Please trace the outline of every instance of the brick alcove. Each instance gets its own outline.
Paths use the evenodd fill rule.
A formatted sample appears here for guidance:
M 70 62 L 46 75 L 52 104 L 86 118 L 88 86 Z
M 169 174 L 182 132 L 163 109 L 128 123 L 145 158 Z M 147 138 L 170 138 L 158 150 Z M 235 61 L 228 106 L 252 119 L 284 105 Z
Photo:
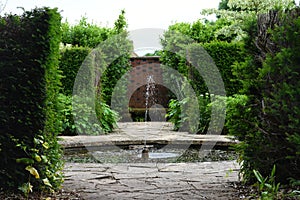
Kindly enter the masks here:
M 168 107 L 169 97 L 169 89 L 164 86 L 163 79 L 163 72 L 161 68 L 161 64 L 158 56 L 145 56 L 143 57 L 131 57 L 130 60 L 132 66 L 132 70 L 130 70 L 129 75 L 129 82 L 128 89 L 127 93 L 129 101 L 129 109 L 132 116 L 135 114 L 140 114 L 142 117 L 145 112 L 146 108 L 146 95 L 147 77 L 151 75 L 155 83 L 154 95 L 150 98 L 152 98 L 149 102 L 148 108 L 152 107 L 155 104 L 160 106 L 156 106 L 155 110 L 160 109 L 165 111 Z
M 148 103 L 148 107 L 152 107 L 155 104 L 159 104 L 166 108 L 168 107 L 168 101 L 169 103 L 168 95 L 169 91 L 168 88 L 158 84 L 155 84 L 155 89 L 154 95 L 150 98 Z M 146 85 L 144 85 L 140 87 L 131 95 L 129 103 L 129 107 L 132 108 L 141 109 L 145 109 L 146 101 Z

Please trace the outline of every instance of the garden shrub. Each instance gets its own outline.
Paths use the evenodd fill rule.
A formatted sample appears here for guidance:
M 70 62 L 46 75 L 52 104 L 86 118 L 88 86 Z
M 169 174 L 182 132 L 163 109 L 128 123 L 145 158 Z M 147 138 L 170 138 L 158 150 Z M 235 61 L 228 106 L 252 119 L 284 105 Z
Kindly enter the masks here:
M 61 81 L 62 85 L 63 93 L 66 95 L 72 95 L 73 91 L 74 82 L 76 78 L 78 72 L 82 64 L 88 55 L 93 50 L 88 47 L 76 47 L 66 47 L 61 50 L 60 67 L 63 76 Z M 108 63 L 108 66 L 105 72 L 101 75 L 101 83 L 98 85 L 101 87 L 101 91 L 102 99 L 107 105 L 111 105 L 111 98 L 114 87 L 121 78 L 131 67 L 129 59 L 131 55 L 128 53 L 117 58 L 110 63 Z M 116 45 L 122 45 L 118 48 L 127 48 L 132 49 L 130 42 L 126 38 L 126 42 L 116 41 Z M 108 47 L 104 50 L 104 55 L 108 57 L 113 56 L 109 54 L 114 53 L 109 51 L 116 47 Z M 101 63 L 104 67 L 107 63 Z
M 110 64 L 109 65 L 103 74 L 101 78 L 100 86 L 101 88 L 101 98 L 107 105 L 111 105 L 111 100 L 113 91 L 117 83 L 126 72 L 128 72 L 131 67 L 130 62 L 130 56 L 128 53 L 127 55 L 123 55 L 118 58 Z M 129 43 L 128 46 L 130 47 Z
M 102 27 L 98 25 L 93 23 L 89 23 L 87 18 L 86 17 L 82 17 L 79 22 L 79 23 L 74 25 L 70 25 L 67 21 L 63 23 L 62 24 L 62 42 L 64 45 L 68 44 L 73 46 L 86 47 L 95 48 L 101 43 L 106 40 L 110 37 L 114 35 L 119 34 L 126 30 L 127 26 L 127 24 L 125 16 L 125 11 L 121 9 L 121 13 L 119 14 L 118 18 L 114 23 L 114 27 L 112 28 Z
M 0 18 L 0 102 L 1 106 L 0 115 L 0 143 L 2 144 L 0 154 L 1 159 L 0 168 L 0 187 L 8 189 L 14 189 L 18 188 L 27 194 L 33 190 L 38 191 L 50 191 L 60 188 L 63 179 L 61 171 L 63 166 L 61 155 L 62 152 L 57 142 L 57 135 L 60 130 L 60 117 L 56 112 L 58 104 L 57 98 L 60 84 L 60 75 L 58 69 L 59 47 L 61 36 L 61 32 L 60 25 L 61 17 L 57 9 L 43 8 L 37 8 L 20 16 L 14 15 L 6 15 Z
M 121 90 L 121 88 L 115 88 L 118 82 L 122 80 L 121 78 L 129 71 L 131 67 L 130 62 L 130 54 L 133 50 L 133 46 L 132 42 L 128 38 L 128 31 L 122 31 L 119 33 L 111 37 L 97 48 L 101 53 L 99 54 L 103 54 L 103 58 L 99 62 L 104 62 L 100 64 L 106 67 L 106 71 L 102 72 L 101 79 L 99 82 L 98 88 L 101 92 L 99 93 L 101 101 L 105 102 L 107 105 L 111 105 L 111 100 L 114 89 Z
M 96 103 L 96 109 L 97 119 L 99 120 L 102 131 L 102 132 L 107 133 L 112 132 L 116 127 L 117 129 L 117 122 L 119 119 L 119 114 L 115 111 L 111 109 L 110 108 L 107 104 L 99 100 Z
M 168 121 L 173 123 L 174 125 L 173 129 L 176 131 L 178 131 L 181 126 L 182 123 L 186 120 L 186 116 L 183 116 L 182 111 L 181 113 L 181 108 L 183 107 L 187 100 L 185 99 L 184 99 L 180 101 L 176 99 L 171 99 L 169 102 L 169 108 L 167 113 L 166 116 L 168 119 Z
M 168 30 L 174 31 L 178 31 L 183 34 L 187 35 L 198 43 L 204 44 L 216 41 L 225 41 L 229 42 L 233 40 L 234 40 L 234 36 L 227 36 L 221 33 L 220 32 L 221 29 L 226 26 L 230 25 L 231 23 L 224 19 L 220 18 L 215 21 L 211 21 L 200 19 L 192 23 L 176 23 L 170 26 L 169 26 Z
M 62 116 L 64 116 L 62 120 L 62 129 L 61 134 L 64 135 L 95 135 L 112 132 L 117 126 L 117 121 L 119 117 L 118 113 L 110 109 L 108 105 L 100 101 L 96 101 L 96 106 L 97 107 L 93 108 L 83 101 L 77 99 L 76 100 L 77 96 L 67 96 L 61 93 L 59 97 L 61 103 L 59 110 Z M 93 120 L 90 116 L 96 112 L 97 120 Z M 72 105 L 74 99 L 77 104 L 74 110 Z M 75 123 L 74 118 L 77 118 Z
M 174 125 L 174 130 L 178 131 L 182 126 L 182 125 L 188 121 L 189 116 L 181 111 L 186 107 L 188 102 L 190 101 L 189 97 L 186 97 L 181 100 L 175 99 L 171 99 L 169 103 L 169 108 L 167 113 L 166 116 L 168 119 L 168 121 L 173 123 Z M 183 131 L 187 131 L 196 132 L 202 134 L 206 133 L 209 125 L 210 119 L 211 109 L 210 104 L 211 102 L 210 97 L 207 92 L 206 94 L 198 96 L 199 116 L 200 114 L 199 122 L 199 126 L 196 125 L 198 124 L 190 125 L 189 130 L 184 130 L 180 129 Z
M 242 65 L 238 66 L 237 74 L 242 78 L 243 88 L 242 93 L 248 97 L 242 106 L 238 103 L 231 113 L 230 120 L 228 126 L 230 133 L 236 136 L 242 142 L 236 147 L 241 156 L 243 176 L 246 182 L 252 183 L 256 181 L 253 170 L 258 170 L 264 178 L 270 173 L 274 165 L 276 165 L 276 182 L 287 183 L 290 178 L 299 180 L 300 155 L 299 148 L 299 126 L 300 111 L 299 96 L 300 89 L 299 72 L 300 28 L 300 8 L 290 11 L 271 11 L 267 14 L 259 16 L 257 24 L 253 23 L 250 27 L 258 27 L 259 31 L 249 32 L 251 37 L 247 40 L 250 57 Z M 270 22 L 275 19 L 276 21 Z

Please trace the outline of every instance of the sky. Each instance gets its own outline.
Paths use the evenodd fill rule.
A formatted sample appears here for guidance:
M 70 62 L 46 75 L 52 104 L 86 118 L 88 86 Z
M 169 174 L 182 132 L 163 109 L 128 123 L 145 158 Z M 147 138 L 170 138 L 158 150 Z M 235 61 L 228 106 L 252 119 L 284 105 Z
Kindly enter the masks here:
M 128 24 L 129 38 L 133 41 L 134 47 L 134 52 L 141 56 L 147 53 L 152 53 L 156 50 L 161 49 L 160 38 L 165 30 L 167 30 L 169 26 L 177 22 L 193 22 L 204 17 L 200 15 L 201 10 L 208 8 L 218 8 L 220 0 L 151 0 L 149 1 L 141 0 L 62 0 L 0 0 L 0 6 L 6 2 L 6 5 L 4 9 L 0 14 L 8 13 L 17 14 L 23 14 L 23 9 L 30 10 L 39 7 L 47 6 L 48 7 L 53 8 L 57 7 L 63 18 L 63 21 L 67 20 L 71 24 L 76 24 L 83 16 L 87 17 L 88 21 L 104 27 L 113 27 L 115 21 L 123 8 L 126 12 L 125 17 Z M 214 17 L 205 17 L 209 19 L 214 19 Z
M 169 25 L 173 24 L 176 22 L 192 22 L 202 17 L 200 14 L 201 10 L 207 8 L 217 8 L 220 0 L 147 0 L 149 1 L 141 0 L 66 0 L 7 0 L 7 3 L 3 13 L 8 13 L 19 14 L 23 13 L 22 9 L 16 7 L 22 7 L 26 10 L 30 10 L 36 7 L 48 6 L 49 7 L 57 7 L 64 19 L 67 19 L 69 23 L 73 24 L 79 21 L 82 16 L 87 17 L 90 22 L 93 22 L 102 26 L 112 27 L 114 22 L 118 17 L 122 9 L 125 9 L 126 14 L 125 16 L 128 22 L 128 30 L 133 30 L 145 28 L 156 28 L 167 29 Z M 3 4 L 6 0 L 0 0 Z

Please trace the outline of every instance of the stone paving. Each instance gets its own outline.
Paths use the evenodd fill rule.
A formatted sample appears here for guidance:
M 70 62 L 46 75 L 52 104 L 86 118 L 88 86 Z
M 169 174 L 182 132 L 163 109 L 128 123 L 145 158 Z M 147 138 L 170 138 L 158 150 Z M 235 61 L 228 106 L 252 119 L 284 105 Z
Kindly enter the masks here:
M 135 123 L 118 123 L 119 128 L 113 133 L 108 135 L 90 136 L 81 135 L 75 136 L 63 136 L 61 137 L 63 140 L 59 142 L 66 148 L 88 146 L 120 145 L 139 145 L 144 144 L 145 138 L 150 145 L 152 143 L 157 144 L 197 144 L 210 143 L 215 144 L 221 146 L 227 146 L 238 142 L 228 136 L 220 135 L 207 135 L 189 134 L 186 132 L 182 132 L 172 131 L 172 124 L 167 122 L 152 122 L 144 123 L 139 122 Z
M 92 199 L 106 200 L 111 199 L 165 199 L 222 199 L 226 200 L 231 199 L 239 199 L 237 191 L 231 186 L 232 182 L 238 182 L 238 177 L 239 165 L 234 161 L 224 161 L 220 162 L 186 163 L 171 163 L 167 164 L 159 163 L 140 163 L 122 164 L 70 163 L 66 163 L 65 173 L 66 179 L 63 187 L 81 194 L 82 198 L 87 200 Z
M 239 199 L 237 190 L 230 186 L 238 180 L 239 165 L 234 161 L 209 162 L 187 163 L 151 163 L 146 161 L 143 163 L 121 163 L 117 164 L 83 163 L 66 163 L 64 171 L 66 178 L 63 186 L 65 190 L 77 192 L 85 199 L 97 199 L 101 200 L 114 199 L 179 199 Z M 61 144 L 66 148 L 92 146 L 130 144 L 136 145 L 143 144 L 146 138 L 147 143 L 176 144 L 186 143 L 193 144 L 202 144 L 211 142 L 212 144 L 227 145 L 238 142 L 226 136 L 210 135 L 198 135 L 172 131 L 172 126 L 168 123 L 153 122 L 149 123 L 120 123 L 119 128 L 115 133 L 107 135 L 95 136 L 82 136 L 62 137 Z

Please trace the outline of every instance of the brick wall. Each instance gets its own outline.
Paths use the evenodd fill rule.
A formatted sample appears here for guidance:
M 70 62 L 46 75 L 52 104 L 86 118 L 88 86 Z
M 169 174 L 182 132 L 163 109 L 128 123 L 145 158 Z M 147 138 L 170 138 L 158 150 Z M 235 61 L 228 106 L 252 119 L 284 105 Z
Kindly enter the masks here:
M 147 76 L 152 75 L 155 82 L 155 91 L 149 106 L 150 107 L 155 104 L 159 104 L 166 108 L 168 104 L 169 99 L 168 98 L 168 88 L 164 87 L 163 81 L 162 70 L 160 66 L 159 56 L 154 56 L 152 57 L 133 57 L 130 59 L 132 67 L 130 74 L 128 90 L 128 97 L 130 98 L 129 107 L 135 109 L 145 109 L 146 101 L 146 94 Z

